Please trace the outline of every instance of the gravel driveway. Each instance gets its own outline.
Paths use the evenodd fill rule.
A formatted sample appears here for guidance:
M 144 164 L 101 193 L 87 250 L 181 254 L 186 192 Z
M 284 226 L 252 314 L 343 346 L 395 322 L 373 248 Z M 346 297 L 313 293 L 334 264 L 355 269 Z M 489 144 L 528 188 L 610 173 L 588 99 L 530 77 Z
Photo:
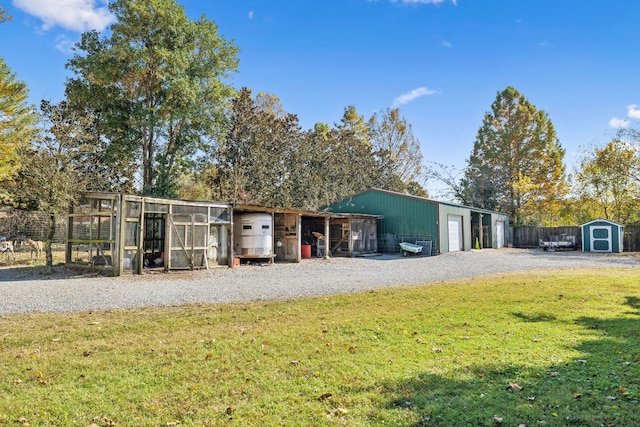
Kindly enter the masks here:
M 22 269 L 0 268 L 0 315 L 41 312 L 76 312 L 138 307 L 167 306 L 194 303 L 215 303 L 271 300 L 354 292 L 393 286 L 445 281 L 495 273 L 544 269 L 575 269 L 601 267 L 640 267 L 640 259 L 634 254 L 599 254 L 576 252 L 544 252 L 539 250 L 502 249 L 449 253 L 433 257 L 402 257 L 387 255 L 364 258 L 341 258 L 305 260 L 299 264 L 245 265 L 238 268 L 216 268 L 211 270 L 131 275 L 119 277 L 96 277 L 85 275 L 58 274 L 48 277 Z

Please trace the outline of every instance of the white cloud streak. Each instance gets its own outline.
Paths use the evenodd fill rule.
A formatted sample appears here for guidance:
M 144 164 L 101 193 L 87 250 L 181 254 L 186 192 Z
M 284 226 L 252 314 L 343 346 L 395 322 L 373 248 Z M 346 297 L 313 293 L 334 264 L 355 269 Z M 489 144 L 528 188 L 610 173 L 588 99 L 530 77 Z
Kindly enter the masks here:
M 101 31 L 114 21 L 115 17 L 109 12 L 107 5 L 109 0 L 13 0 L 13 5 L 19 9 L 42 20 L 43 24 L 41 29 L 45 31 L 57 26 L 59 26 L 67 30 L 78 32 L 83 32 L 89 30 L 96 30 Z
M 409 92 L 405 93 L 398 97 L 392 102 L 394 106 L 404 105 L 420 97 L 427 95 L 432 95 L 438 93 L 438 91 L 430 89 L 426 87 L 419 87 Z
M 73 52 L 73 47 L 75 43 L 70 40 L 65 36 L 63 35 L 59 35 L 61 36 L 56 37 L 55 44 L 56 49 L 57 49 L 63 53 L 68 54 L 74 53 Z
M 627 128 L 629 125 L 629 121 L 625 119 L 620 119 L 613 117 L 609 122 L 609 126 L 613 128 L 619 129 L 620 128 Z
M 628 117 L 634 119 L 640 119 L 640 109 L 636 108 L 639 107 L 635 104 L 634 104 L 627 106 L 628 113 Z
M 251 20 L 253 19 L 255 14 L 253 10 L 249 11 L 248 15 L 248 19 Z

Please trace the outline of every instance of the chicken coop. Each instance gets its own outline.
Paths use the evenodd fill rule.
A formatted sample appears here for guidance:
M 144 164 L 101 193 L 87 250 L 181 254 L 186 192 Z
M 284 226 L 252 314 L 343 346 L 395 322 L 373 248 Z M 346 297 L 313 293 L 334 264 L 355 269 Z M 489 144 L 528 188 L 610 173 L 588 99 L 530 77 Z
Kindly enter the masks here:
M 232 208 L 229 204 L 210 202 L 177 200 L 129 195 L 118 193 L 92 193 L 84 193 L 80 201 L 69 209 L 66 249 L 66 263 L 70 266 L 112 271 L 115 276 L 127 272 L 140 274 L 145 269 L 162 269 L 167 270 L 209 268 L 216 265 L 232 265 Z

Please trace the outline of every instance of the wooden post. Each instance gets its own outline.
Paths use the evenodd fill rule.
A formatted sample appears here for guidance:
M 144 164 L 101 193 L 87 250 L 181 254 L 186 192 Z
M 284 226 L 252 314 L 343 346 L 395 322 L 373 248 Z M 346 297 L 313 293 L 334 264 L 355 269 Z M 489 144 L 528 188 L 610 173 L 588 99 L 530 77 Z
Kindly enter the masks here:
M 194 260 L 195 256 L 195 215 L 191 214 L 191 249 L 190 270 L 194 270 L 195 264 Z
M 116 219 L 117 226 L 114 253 L 112 253 L 113 261 L 113 269 L 114 275 L 119 276 L 123 275 L 124 251 L 125 216 L 124 210 L 126 205 L 124 195 L 118 192 L 115 199 Z
M 139 224 L 138 245 L 136 255 L 136 268 L 135 270 L 136 274 L 142 274 L 143 269 L 144 257 L 144 246 L 145 224 L 145 198 L 141 198 L 140 202 L 141 204 L 140 209 Z
M 328 217 L 325 217 L 324 232 L 324 259 L 329 259 L 330 247 L 330 217 L 326 216 Z
M 352 222 L 352 217 L 348 217 L 347 221 L 348 231 L 348 253 L 349 257 L 353 257 L 353 243 Z

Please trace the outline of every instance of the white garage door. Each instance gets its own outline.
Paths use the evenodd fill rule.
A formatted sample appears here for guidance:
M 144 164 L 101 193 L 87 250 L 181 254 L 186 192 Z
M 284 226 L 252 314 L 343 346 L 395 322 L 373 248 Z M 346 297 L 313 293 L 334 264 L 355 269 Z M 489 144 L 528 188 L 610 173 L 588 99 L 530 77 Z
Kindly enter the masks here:
M 496 224 L 496 244 L 497 248 L 503 248 L 504 246 L 504 227 L 504 221 L 497 221 Z
M 449 252 L 462 250 L 462 217 L 455 215 L 448 215 L 448 228 Z

